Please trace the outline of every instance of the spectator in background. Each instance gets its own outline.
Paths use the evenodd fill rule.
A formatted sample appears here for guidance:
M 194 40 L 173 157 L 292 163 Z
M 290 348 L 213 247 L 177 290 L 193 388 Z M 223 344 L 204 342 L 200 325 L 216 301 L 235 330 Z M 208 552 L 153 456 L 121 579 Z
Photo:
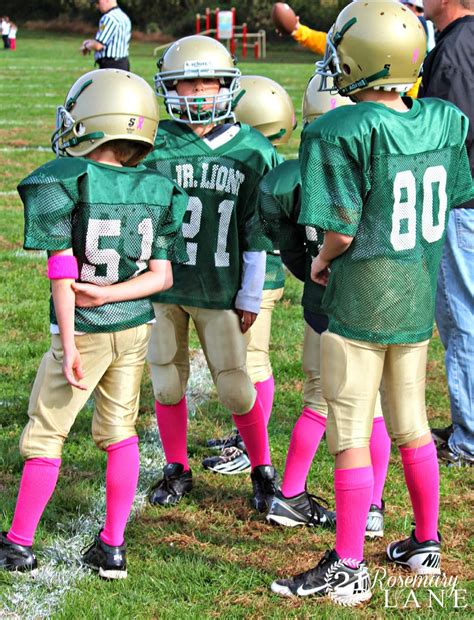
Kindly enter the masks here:
M 446 351 L 446 367 L 451 408 L 452 426 L 445 429 L 433 429 L 433 434 L 438 443 L 438 458 L 450 465 L 474 465 L 474 417 L 473 412 L 474 390 L 474 221 L 474 199 L 452 210 L 449 217 L 448 230 L 438 280 L 436 304 L 436 320 L 440 336 Z M 425 0 L 425 16 L 433 21 L 439 33 L 436 46 L 425 60 L 419 97 L 437 97 L 451 102 L 460 108 L 470 120 L 466 143 L 471 169 L 474 177 L 474 64 L 474 0 Z
M 10 21 L 9 17 L 5 16 L 1 18 L 1 28 L 2 36 L 4 47 L 5 50 L 10 49 L 9 35 L 10 29 Z
M 406 6 L 418 17 L 424 28 L 427 39 L 427 52 L 431 51 L 435 45 L 435 37 L 434 26 L 432 21 L 426 19 L 424 15 L 424 0 L 401 0 L 402 4 Z
M 12 51 L 16 51 L 16 37 L 18 28 L 17 27 L 15 23 L 11 22 L 10 26 L 9 39 L 9 44 L 10 48 Z
M 93 50 L 95 62 L 101 69 L 112 68 L 122 69 L 127 71 L 130 69 L 129 58 L 129 44 L 131 37 L 131 22 L 128 16 L 118 6 L 116 0 L 92 0 L 90 3 L 96 5 L 102 14 L 95 39 L 86 39 L 81 46 L 81 50 L 84 55 L 90 54 Z

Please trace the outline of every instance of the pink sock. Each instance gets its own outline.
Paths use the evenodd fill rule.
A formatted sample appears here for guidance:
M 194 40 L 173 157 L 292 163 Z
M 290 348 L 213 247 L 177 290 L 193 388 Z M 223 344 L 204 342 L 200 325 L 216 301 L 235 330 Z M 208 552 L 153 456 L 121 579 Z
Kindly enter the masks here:
M 106 480 L 106 513 L 105 524 L 100 536 L 107 545 L 114 546 L 121 546 L 124 541 L 124 532 L 129 517 L 137 486 L 139 471 L 139 460 L 138 437 L 135 436 L 106 447 L 107 457 Z
M 400 448 L 406 483 L 409 491 L 415 519 L 415 536 L 419 543 L 429 540 L 438 540 L 439 485 L 439 467 L 437 459 L 437 454 L 434 441 L 418 448 Z
M 274 379 L 272 374 L 268 379 L 264 381 L 255 383 L 255 387 L 264 413 L 265 422 L 268 427 L 268 423 L 271 416 L 273 403 L 274 393 Z
M 58 478 L 61 462 L 59 458 L 35 458 L 25 461 L 13 521 L 7 537 L 11 542 L 21 545 L 32 546 L 36 529 L 45 508 L 54 491 Z
M 263 411 L 258 394 L 255 403 L 249 412 L 243 415 L 232 414 L 234 422 L 244 442 L 251 464 L 252 469 L 258 466 L 271 464 L 267 430 Z
M 167 463 L 181 463 L 184 467 L 185 471 L 189 470 L 189 466 L 187 452 L 187 407 L 185 395 L 176 405 L 165 405 L 161 404 L 156 400 L 155 404 L 156 418 L 163 448 Z
M 326 427 L 326 417 L 315 411 L 307 407 L 305 407 L 294 427 L 290 441 L 281 490 L 285 497 L 293 497 L 302 493 L 305 489 L 306 479 L 314 457 Z
M 374 481 L 373 494 L 371 503 L 380 508 L 382 507 L 382 501 L 384 486 L 386 478 L 390 456 L 391 442 L 389 435 L 388 435 L 383 417 L 374 418 L 372 432 L 370 440 L 370 453 L 373 470 Z
M 340 558 L 346 560 L 354 560 L 354 562 L 345 562 L 349 565 L 358 564 L 363 558 L 364 542 L 366 525 L 373 489 L 373 473 L 372 466 L 367 467 L 348 469 L 336 469 L 334 482 L 336 505 L 336 551 Z

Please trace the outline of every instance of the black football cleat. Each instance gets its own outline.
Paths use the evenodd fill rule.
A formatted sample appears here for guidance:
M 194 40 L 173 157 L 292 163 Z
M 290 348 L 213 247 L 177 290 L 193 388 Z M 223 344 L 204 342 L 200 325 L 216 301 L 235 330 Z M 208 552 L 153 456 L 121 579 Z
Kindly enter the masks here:
M 287 498 L 278 490 L 275 495 L 268 513 L 266 517 L 267 521 L 288 527 L 293 527 L 301 525 L 327 527 L 334 527 L 336 518 L 335 512 L 331 511 L 321 503 L 323 500 L 304 491 L 304 492 L 291 498 Z
M 429 540 L 421 543 L 417 541 L 413 530 L 411 536 L 406 539 L 390 543 L 387 548 L 386 552 L 388 560 L 408 568 L 413 572 L 417 574 L 437 575 L 441 573 L 441 543 L 435 540 Z
M 124 579 L 127 577 L 126 554 L 126 545 L 116 546 L 109 546 L 101 539 L 99 533 L 92 544 L 84 550 L 81 560 L 82 564 L 98 572 L 99 576 L 105 579 Z
M 316 566 L 292 578 L 275 580 L 271 585 L 272 592 L 286 597 L 327 596 L 337 604 L 347 606 L 355 606 L 371 599 L 372 594 L 369 574 L 365 562 L 361 562 L 357 567 L 348 566 L 340 559 L 335 550 L 327 551 Z
M 8 540 L 6 531 L 5 532 L 0 533 L 0 570 L 25 572 L 28 571 L 34 571 L 37 567 L 37 561 L 31 546 L 25 546 L 14 543 Z
M 169 463 L 163 469 L 163 476 L 156 484 L 152 486 L 149 492 L 148 498 L 151 505 L 170 506 L 178 504 L 181 500 L 183 496 L 191 491 L 193 486 L 191 469 L 184 471 L 184 466 L 180 463 Z
M 274 496 L 278 489 L 278 475 L 274 467 L 270 465 L 262 465 L 254 468 L 251 474 L 251 477 L 253 489 L 253 496 L 250 501 L 252 507 L 261 513 L 267 512 L 272 504 Z

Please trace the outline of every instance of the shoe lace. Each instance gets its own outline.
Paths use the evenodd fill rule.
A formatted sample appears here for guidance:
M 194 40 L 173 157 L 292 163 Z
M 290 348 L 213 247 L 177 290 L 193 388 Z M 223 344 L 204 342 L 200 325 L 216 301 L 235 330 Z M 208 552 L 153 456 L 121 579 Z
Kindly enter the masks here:
M 331 563 L 330 554 L 331 556 L 331 550 L 327 550 L 316 566 L 313 567 L 295 576 L 295 581 L 304 579 L 309 577 L 310 578 L 319 574 L 321 570 L 329 563 Z
M 81 549 L 81 555 L 85 555 L 89 553 L 96 545 L 96 540 L 95 540 L 91 543 L 90 543 Z
M 311 520 L 316 516 L 319 522 L 329 509 L 327 502 L 322 498 L 318 496 L 311 494 L 306 490 L 311 512 Z
M 168 493 L 173 495 L 177 494 L 175 489 L 173 485 L 174 482 L 179 479 L 178 476 L 165 476 L 156 484 L 155 489 L 163 489 Z
M 222 449 L 224 450 L 228 448 L 237 447 L 237 443 L 242 440 L 241 439 L 240 434 L 238 430 L 234 430 L 228 437 L 224 439 Z
M 221 454 L 222 458 L 226 459 L 227 460 L 234 460 L 240 457 L 243 453 L 243 451 L 238 448 L 234 446 L 233 447 L 229 447 L 223 448 Z

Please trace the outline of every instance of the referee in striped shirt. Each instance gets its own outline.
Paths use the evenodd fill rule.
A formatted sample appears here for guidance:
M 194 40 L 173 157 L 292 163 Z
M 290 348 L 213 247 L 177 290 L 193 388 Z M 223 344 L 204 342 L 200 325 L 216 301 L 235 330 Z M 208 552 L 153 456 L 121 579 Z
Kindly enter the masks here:
M 91 0 L 91 4 L 95 4 L 102 14 L 95 39 L 88 39 L 83 42 L 81 50 L 84 55 L 94 52 L 95 63 L 100 69 L 115 68 L 128 71 L 130 68 L 128 56 L 129 54 L 129 44 L 131 36 L 131 22 L 128 16 L 118 6 L 116 0 Z

